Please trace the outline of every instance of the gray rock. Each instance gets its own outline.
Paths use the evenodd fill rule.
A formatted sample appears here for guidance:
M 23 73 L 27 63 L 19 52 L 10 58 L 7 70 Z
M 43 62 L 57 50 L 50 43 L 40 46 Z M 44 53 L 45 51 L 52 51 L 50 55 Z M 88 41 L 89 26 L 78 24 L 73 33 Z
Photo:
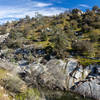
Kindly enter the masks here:
M 25 66 L 22 68 L 20 68 L 17 64 L 2 60 L 0 60 L 0 68 L 6 69 L 7 70 L 13 73 L 13 75 L 15 74 L 19 74 L 21 77 L 27 84 L 28 85 L 34 86 L 47 88 L 51 90 L 62 90 L 60 91 L 68 90 L 79 94 L 84 96 L 92 98 L 98 100 L 100 100 L 100 66 L 98 65 L 91 65 L 84 68 L 83 67 L 82 65 L 79 65 L 78 61 L 75 59 L 69 59 L 66 61 L 55 59 L 53 59 L 49 61 L 45 64 L 41 64 L 40 61 L 41 63 L 42 58 L 39 58 L 37 61 L 29 65 Z
M 2 35 L 0 35 L 0 43 L 4 42 L 7 37 L 8 39 L 9 33 L 6 34 Z
M 96 73 L 99 74 L 100 74 L 100 65 L 97 65 L 96 68 Z
M 68 62 L 66 62 L 62 60 L 53 59 L 53 60 L 48 61 L 47 64 L 44 65 L 39 63 L 39 62 L 31 64 L 31 66 L 30 64 L 27 70 L 25 67 L 24 72 L 25 74 L 24 79 L 25 81 L 34 85 L 38 85 L 42 87 L 46 87 L 53 90 L 68 90 L 78 82 L 81 80 L 85 79 L 90 72 L 91 71 L 87 69 L 83 69 L 82 66 L 78 66 L 78 61 L 74 59 L 68 59 Z
M 92 98 L 96 100 L 100 100 L 100 66 L 99 65 L 95 65 L 93 66 L 92 64 L 93 69 L 92 67 L 90 75 L 88 75 L 87 79 L 83 80 L 85 81 L 79 82 L 79 84 L 75 86 L 74 92 L 79 94 L 85 97 L 87 97 Z
M 68 64 L 67 62 L 66 74 L 68 75 L 72 72 L 73 72 L 76 67 L 77 67 L 78 61 L 74 59 L 69 59 Z
M 100 100 L 100 80 L 94 79 L 96 80 L 87 81 L 83 83 L 76 88 L 75 88 L 74 92 L 84 96 L 85 97 L 87 97 L 92 98 L 96 100 Z

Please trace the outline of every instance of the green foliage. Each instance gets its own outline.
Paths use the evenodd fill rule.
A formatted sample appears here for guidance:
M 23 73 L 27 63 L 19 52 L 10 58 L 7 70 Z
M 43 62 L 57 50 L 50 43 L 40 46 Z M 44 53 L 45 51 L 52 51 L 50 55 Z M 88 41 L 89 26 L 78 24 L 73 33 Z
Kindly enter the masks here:
M 20 48 L 22 44 L 21 41 L 17 41 L 9 40 L 7 44 L 7 47 L 10 48 L 17 49 L 15 48 Z
M 93 64 L 99 64 L 100 62 L 100 60 L 90 59 L 86 58 L 82 58 L 78 57 L 78 59 L 80 63 L 81 64 L 86 67 L 87 66 Z
M 89 35 L 89 39 L 90 38 L 92 42 L 98 42 L 100 37 L 100 34 L 98 34 L 98 31 L 94 30 L 96 31 L 91 31 Z
M 85 33 L 89 32 L 94 29 L 90 26 L 87 25 L 89 24 L 84 24 L 82 27 L 82 31 Z
M 100 8 L 96 5 L 94 6 L 93 6 L 92 10 L 95 11 L 96 11 Z
M 0 45 L 0 48 L 3 49 L 9 48 L 14 49 L 20 48 L 24 46 L 30 45 L 34 45 L 37 48 L 41 47 L 39 48 L 45 49 L 46 47 L 50 47 L 52 48 L 52 52 L 55 52 L 57 57 L 59 58 L 62 57 L 62 58 L 68 54 L 65 53 L 70 53 L 71 49 L 76 53 L 81 56 L 84 56 L 99 55 L 100 46 L 98 45 L 100 41 L 100 29 L 99 31 L 100 25 L 100 9 L 98 6 L 94 6 L 91 11 L 88 9 L 87 11 L 83 13 L 80 9 L 74 9 L 71 11 L 67 11 L 58 15 L 54 16 L 42 16 L 41 14 L 37 13 L 36 12 L 35 17 L 31 18 L 27 15 L 25 18 L 21 19 L 18 21 L 14 21 L 10 23 L 7 23 L 1 26 L 0 27 L 0 34 L 4 34 L 8 32 L 10 33 L 9 37 L 7 38 L 6 42 Z M 23 58 L 22 56 L 18 57 L 19 60 Z M 32 58 L 32 56 L 30 56 L 30 62 Z M 74 41 L 78 41 L 77 43 Z
M 45 31 L 41 32 L 41 33 L 40 37 L 42 41 L 47 41 L 48 38 L 47 33 L 48 32 Z
M 54 49 L 53 47 L 54 51 L 55 52 L 56 52 L 58 58 L 64 58 L 64 56 L 67 56 L 63 53 L 66 52 L 67 46 L 68 46 L 67 41 L 68 43 L 67 39 L 66 34 L 62 31 L 59 29 L 57 29 L 55 35 L 54 33 L 54 37 L 52 41 L 54 45 Z
M 93 50 L 92 44 L 88 41 L 76 41 L 72 43 L 72 47 L 73 51 L 77 53 L 79 55 L 83 55 L 87 56 L 90 55 Z
M 32 100 L 34 97 L 34 100 L 40 100 L 40 94 L 38 90 L 34 88 L 35 89 L 30 88 L 26 90 L 25 93 L 20 93 L 15 96 L 15 100 Z
M 78 24 L 76 20 L 72 20 L 71 23 L 71 25 L 73 29 L 77 29 L 78 28 Z

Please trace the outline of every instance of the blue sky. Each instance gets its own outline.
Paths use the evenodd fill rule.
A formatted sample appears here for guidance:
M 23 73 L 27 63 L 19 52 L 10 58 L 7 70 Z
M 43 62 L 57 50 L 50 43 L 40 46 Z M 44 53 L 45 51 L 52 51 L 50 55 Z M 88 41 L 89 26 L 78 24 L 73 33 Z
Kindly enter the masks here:
M 32 18 L 35 14 L 35 12 L 39 12 L 40 14 L 49 16 L 52 15 L 58 14 L 65 11 L 67 9 L 79 8 L 83 10 L 86 9 L 90 8 L 90 10 L 93 5 L 98 5 L 99 7 L 100 3 L 100 0 L 0 0 L 0 23 L 4 23 L 4 22 L 17 19 L 25 17 L 26 15 L 30 15 Z

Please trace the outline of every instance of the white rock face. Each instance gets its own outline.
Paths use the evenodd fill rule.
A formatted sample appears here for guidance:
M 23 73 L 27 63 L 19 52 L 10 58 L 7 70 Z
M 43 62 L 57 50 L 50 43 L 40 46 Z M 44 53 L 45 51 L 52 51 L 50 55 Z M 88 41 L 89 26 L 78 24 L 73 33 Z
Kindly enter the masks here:
M 0 35 L 0 43 L 4 42 L 5 40 L 5 38 L 6 40 L 9 35 L 9 33 L 6 34 L 2 35 Z
M 66 74 L 68 75 L 76 68 L 78 63 L 76 59 L 69 59 L 67 65 L 66 71 L 67 73 Z
M 75 75 L 75 78 L 78 79 L 82 77 L 82 73 L 78 71 L 77 71 Z

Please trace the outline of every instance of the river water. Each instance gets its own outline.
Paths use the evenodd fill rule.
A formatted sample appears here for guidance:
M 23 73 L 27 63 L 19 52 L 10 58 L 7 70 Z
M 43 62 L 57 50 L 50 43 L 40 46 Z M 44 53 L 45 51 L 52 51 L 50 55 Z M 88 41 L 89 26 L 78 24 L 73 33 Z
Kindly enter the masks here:
M 83 98 L 84 97 L 74 95 L 70 93 L 66 93 L 66 94 L 59 98 L 60 99 L 54 99 L 57 100 L 89 100 L 91 99 Z
M 52 98 L 48 97 L 47 96 L 46 100 L 91 100 L 89 99 L 78 96 L 74 96 L 70 94 L 67 94 L 59 98 L 57 97 L 50 97 Z
M 44 94 L 46 98 L 46 100 L 90 100 L 92 99 L 85 98 L 81 96 L 73 94 L 73 93 L 68 92 L 64 93 L 60 92 L 48 91 L 50 92 L 46 91 L 42 94 Z

